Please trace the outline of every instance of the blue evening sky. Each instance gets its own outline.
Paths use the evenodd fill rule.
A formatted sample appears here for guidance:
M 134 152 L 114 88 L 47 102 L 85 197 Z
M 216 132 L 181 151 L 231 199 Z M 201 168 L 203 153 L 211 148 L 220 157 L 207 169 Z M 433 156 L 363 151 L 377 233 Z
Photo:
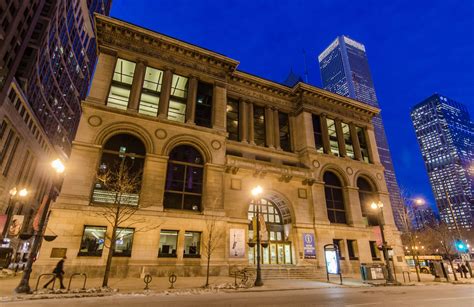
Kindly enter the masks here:
M 401 187 L 409 193 L 426 197 L 430 203 L 434 202 L 428 179 L 409 115 L 410 107 L 436 92 L 469 106 L 471 117 L 474 110 L 474 1 L 437 0 L 429 1 L 338 1 L 334 0 L 308 1 L 255 0 L 251 1 L 198 1 L 184 0 L 162 1 L 140 0 L 113 0 L 111 16 L 118 18 L 223 54 L 241 62 L 238 69 L 279 82 L 283 81 L 291 68 L 302 76 L 304 69 L 303 49 L 306 51 L 310 84 L 322 87 L 316 57 L 339 35 L 344 34 L 365 44 L 398 180 Z

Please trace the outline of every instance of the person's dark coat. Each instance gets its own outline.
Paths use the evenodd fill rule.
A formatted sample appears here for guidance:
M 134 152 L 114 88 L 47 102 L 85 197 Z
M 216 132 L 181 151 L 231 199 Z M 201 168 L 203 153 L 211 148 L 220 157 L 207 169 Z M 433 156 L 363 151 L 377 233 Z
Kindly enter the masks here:
M 57 275 L 61 275 L 64 274 L 63 268 L 64 264 L 64 259 L 61 259 L 57 264 L 53 271 L 53 273 Z

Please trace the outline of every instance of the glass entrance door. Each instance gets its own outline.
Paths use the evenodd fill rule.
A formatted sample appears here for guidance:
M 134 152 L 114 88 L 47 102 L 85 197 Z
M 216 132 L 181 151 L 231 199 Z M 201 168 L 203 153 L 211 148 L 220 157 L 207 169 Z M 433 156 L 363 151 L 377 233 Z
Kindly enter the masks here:
M 291 242 L 270 242 L 268 247 L 265 248 L 261 247 L 261 256 L 262 264 L 292 264 Z M 249 248 L 249 263 L 256 264 L 256 247 L 252 247 L 254 248 Z

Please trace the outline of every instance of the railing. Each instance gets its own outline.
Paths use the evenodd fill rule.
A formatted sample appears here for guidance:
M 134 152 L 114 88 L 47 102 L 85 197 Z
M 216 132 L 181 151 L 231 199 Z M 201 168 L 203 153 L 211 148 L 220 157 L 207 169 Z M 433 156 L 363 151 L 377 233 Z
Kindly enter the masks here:
M 35 291 L 39 290 L 38 289 L 38 286 L 41 278 L 44 276 L 53 276 L 54 278 L 52 287 L 53 287 L 54 290 L 54 287 L 56 279 L 56 275 L 52 273 L 47 273 L 43 274 L 40 274 L 38 277 L 37 282 L 35 287 Z
M 407 275 L 407 279 L 408 279 L 410 283 L 411 281 L 410 272 L 408 271 L 403 271 L 402 274 L 404 282 L 405 284 L 406 282 L 405 274 Z
M 71 284 L 73 277 L 78 276 L 82 276 L 84 277 L 83 288 L 82 286 L 81 290 L 85 290 L 86 289 L 85 287 L 87 279 L 87 275 L 84 273 L 73 273 L 70 278 L 68 285 L 67 291 L 71 290 L 70 289 Z

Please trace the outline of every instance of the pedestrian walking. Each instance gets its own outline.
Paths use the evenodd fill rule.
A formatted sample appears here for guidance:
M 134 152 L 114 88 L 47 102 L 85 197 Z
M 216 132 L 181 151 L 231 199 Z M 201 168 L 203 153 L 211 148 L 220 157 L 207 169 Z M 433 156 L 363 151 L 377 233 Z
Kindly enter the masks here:
M 65 289 L 63 282 L 64 270 L 63 270 L 65 259 L 66 261 L 66 256 L 64 256 L 57 264 L 53 272 L 54 275 L 51 280 L 46 283 L 43 287 L 43 288 L 47 288 L 51 282 L 52 283 L 57 277 L 60 281 L 60 289 Z
M 464 278 L 468 279 L 467 278 L 467 276 L 468 270 L 465 264 L 462 264 L 461 267 L 462 273 L 460 274 L 464 274 Z

